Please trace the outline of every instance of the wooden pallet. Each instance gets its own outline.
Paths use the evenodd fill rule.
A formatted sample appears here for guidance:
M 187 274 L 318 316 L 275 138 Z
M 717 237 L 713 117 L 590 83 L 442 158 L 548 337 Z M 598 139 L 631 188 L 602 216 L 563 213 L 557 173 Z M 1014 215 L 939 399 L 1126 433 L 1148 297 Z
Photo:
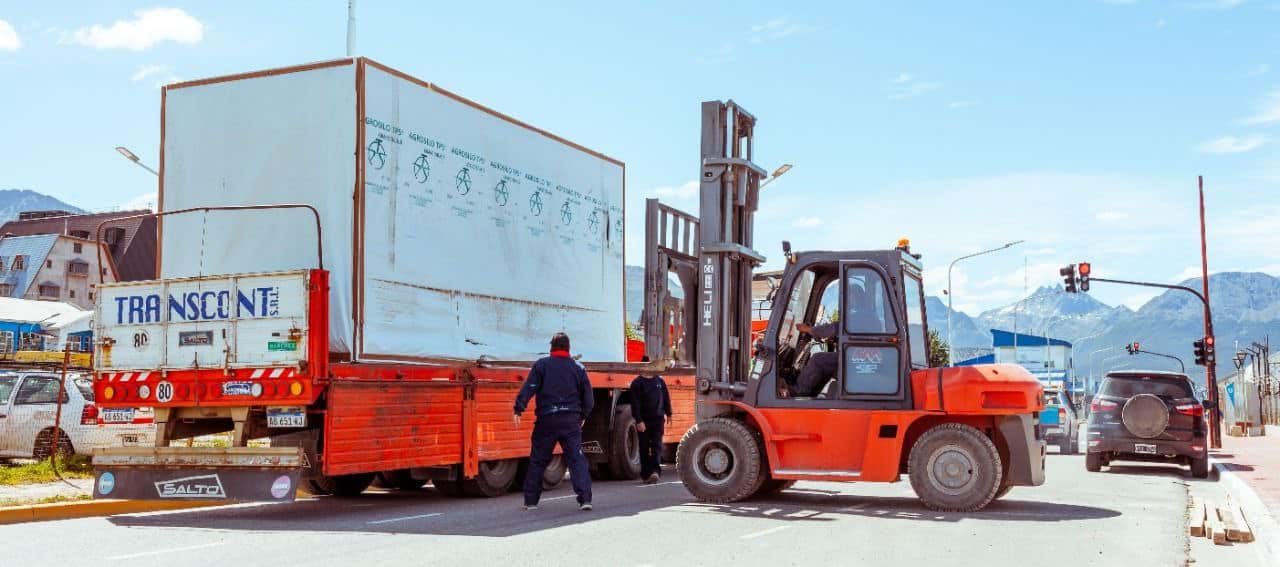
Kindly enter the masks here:
M 1226 545 L 1230 542 L 1245 543 L 1254 541 L 1254 534 L 1240 508 L 1228 498 L 1224 506 L 1211 501 L 1207 502 L 1199 497 L 1192 497 L 1189 503 L 1189 511 L 1188 534 L 1193 537 L 1205 537 L 1212 540 L 1217 545 Z

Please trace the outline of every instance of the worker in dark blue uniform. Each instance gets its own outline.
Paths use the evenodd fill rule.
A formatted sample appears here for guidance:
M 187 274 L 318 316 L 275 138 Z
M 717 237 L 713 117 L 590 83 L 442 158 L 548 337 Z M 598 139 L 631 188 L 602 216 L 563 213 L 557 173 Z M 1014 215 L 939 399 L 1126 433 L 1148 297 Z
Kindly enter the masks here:
M 811 397 L 816 396 L 824 390 L 828 382 L 834 378 L 838 370 L 839 364 L 839 355 L 834 352 L 815 352 L 810 354 L 809 360 L 797 379 L 792 393 L 792 397 Z M 801 322 L 795 327 L 801 332 L 808 333 L 816 340 L 830 340 L 835 338 L 838 328 L 836 323 L 812 326 Z
M 660 375 L 655 374 L 650 376 L 640 375 L 635 378 L 629 387 L 630 406 L 638 434 L 641 464 L 640 476 L 647 485 L 658 482 L 660 471 L 660 464 L 665 426 L 671 419 L 672 409 L 669 393 L 664 380 Z M 644 356 L 643 361 L 648 362 L 648 357 Z
M 571 476 L 571 482 L 581 510 L 592 510 L 591 482 L 586 459 L 581 447 L 582 428 L 593 407 L 593 393 L 586 371 L 579 363 L 570 357 L 570 339 L 565 333 L 557 333 L 551 340 L 550 355 L 535 362 L 515 402 L 514 409 L 514 421 L 518 424 L 530 400 L 536 396 L 536 420 L 532 435 L 528 470 L 523 486 L 525 510 L 536 510 L 541 495 L 543 475 L 552 457 L 555 445 L 559 444 Z

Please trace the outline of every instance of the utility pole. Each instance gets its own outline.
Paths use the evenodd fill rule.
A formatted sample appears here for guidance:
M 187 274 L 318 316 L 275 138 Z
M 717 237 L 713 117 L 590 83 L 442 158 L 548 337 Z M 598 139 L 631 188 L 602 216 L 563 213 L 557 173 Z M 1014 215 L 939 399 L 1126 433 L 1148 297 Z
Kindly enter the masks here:
M 347 57 L 355 57 L 356 35 L 355 37 L 356 22 L 355 13 L 356 15 L 355 0 L 348 0 L 347 42 L 346 51 Z
M 1204 335 L 1206 344 L 1216 349 L 1210 306 L 1209 274 L 1207 264 L 1207 247 L 1203 175 L 1198 177 L 1199 209 L 1202 267 L 1202 278 L 1204 309 Z M 1220 411 L 1217 405 L 1219 401 L 1216 377 L 1216 356 L 1206 363 L 1206 380 L 1210 400 L 1214 401 L 1214 406 L 1212 410 L 1209 429 L 1212 448 L 1221 448 Z

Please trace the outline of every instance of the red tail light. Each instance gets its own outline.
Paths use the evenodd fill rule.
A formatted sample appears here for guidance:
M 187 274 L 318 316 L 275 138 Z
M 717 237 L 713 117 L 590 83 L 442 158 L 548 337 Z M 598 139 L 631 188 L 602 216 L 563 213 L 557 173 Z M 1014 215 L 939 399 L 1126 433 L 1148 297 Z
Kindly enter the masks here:
M 1065 408 L 1059 407 L 1058 410 L 1058 417 L 1059 423 L 1065 423 L 1067 414 Z
M 82 408 L 81 419 L 81 425 L 97 425 L 99 412 L 95 404 L 87 404 Z
M 1091 401 L 1090 408 L 1091 412 L 1106 412 L 1111 411 L 1118 407 L 1118 403 L 1108 400 L 1095 398 Z
M 1182 404 L 1175 406 L 1178 413 L 1195 417 L 1203 416 L 1204 409 L 1202 405 L 1197 403 L 1189 403 L 1187 404 Z

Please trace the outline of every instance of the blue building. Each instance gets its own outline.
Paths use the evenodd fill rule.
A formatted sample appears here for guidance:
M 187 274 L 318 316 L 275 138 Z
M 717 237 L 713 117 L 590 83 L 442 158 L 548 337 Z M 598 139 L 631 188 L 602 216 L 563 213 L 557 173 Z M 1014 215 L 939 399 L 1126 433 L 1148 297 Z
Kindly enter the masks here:
M 1073 373 L 1072 352 L 1072 344 L 1068 341 L 1043 336 L 1029 335 L 996 329 L 990 329 L 993 339 L 994 361 L 998 363 L 1009 363 L 1021 365 L 1047 385 L 1052 385 L 1073 389 L 1071 382 Z

